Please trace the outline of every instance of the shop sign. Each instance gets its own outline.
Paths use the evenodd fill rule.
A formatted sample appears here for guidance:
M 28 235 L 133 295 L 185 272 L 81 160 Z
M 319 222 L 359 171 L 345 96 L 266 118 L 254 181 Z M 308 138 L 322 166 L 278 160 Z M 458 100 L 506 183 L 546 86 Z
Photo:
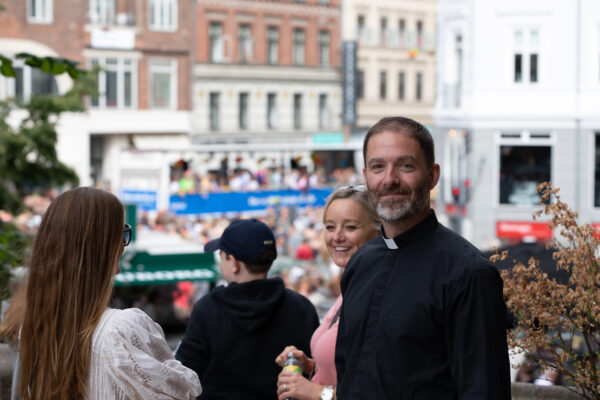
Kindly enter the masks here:
M 514 221 L 497 221 L 496 226 L 496 233 L 498 238 L 517 239 L 521 239 L 527 236 L 534 237 L 539 240 L 547 240 L 552 238 L 553 231 L 549 228 L 548 223 L 542 222 Z

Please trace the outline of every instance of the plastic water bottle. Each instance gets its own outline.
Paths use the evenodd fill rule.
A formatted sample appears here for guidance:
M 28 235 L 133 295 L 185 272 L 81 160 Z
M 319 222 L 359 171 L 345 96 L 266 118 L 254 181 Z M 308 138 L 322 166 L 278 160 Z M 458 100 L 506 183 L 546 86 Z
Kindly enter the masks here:
M 288 351 L 287 359 L 284 364 L 283 369 L 284 370 L 293 371 L 291 372 L 302 374 L 303 372 L 300 361 L 296 358 L 294 356 L 292 351 Z M 290 398 L 286 398 L 286 400 L 293 400 L 295 399 Z

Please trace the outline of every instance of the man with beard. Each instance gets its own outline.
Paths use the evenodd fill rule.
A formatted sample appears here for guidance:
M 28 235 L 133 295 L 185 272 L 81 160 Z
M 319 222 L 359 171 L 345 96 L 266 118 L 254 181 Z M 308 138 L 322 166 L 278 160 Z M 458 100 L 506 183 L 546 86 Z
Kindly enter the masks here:
M 496 268 L 473 246 L 463 238 L 438 223 L 434 211 L 430 209 L 430 191 L 437 184 L 441 168 L 435 163 L 433 139 L 427 129 L 416 121 L 400 117 L 383 118 L 369 130 L 364 140 L 363 153 L 365 165 L 363 172 L 370 199 L 383 221 L 381 235 L 361 247 L 350 261 L 341 282 L 343 301 L 336 346 L 337 400 L 388 399 L 511 399 L 505 324 L 506 309 L 502 293 L 502 281 Z

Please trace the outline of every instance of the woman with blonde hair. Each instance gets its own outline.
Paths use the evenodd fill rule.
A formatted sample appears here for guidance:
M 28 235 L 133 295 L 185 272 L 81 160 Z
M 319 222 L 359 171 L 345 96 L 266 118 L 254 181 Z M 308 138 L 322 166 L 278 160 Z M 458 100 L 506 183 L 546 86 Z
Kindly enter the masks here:
M 124 210 L 119 200 L 112 194 L 102 190 L 86 187 L 67 191 L 54 200 L 43 217 L 34 245 L 29 268 L 24 315 L 18 343 L 21 364 L 19 390 L 24 400 L 93 399 L 192 399 L 202 391 L 197 375 L 174 359 L 160 327 L 139 309 L 118 310 L 107 308 L 113 286 L 113 278 L 119 271 L 119 259 L 131 237 L 131 228 L 124 224 Z
M 336 398 L 336 386 L 337 377 L 334 360 L 339 314 L 342 303 L 342 298 L 340 294 L 335 303 L 325 315 L 321 324 L 313 334 L 310 345 L 311 354 L 315 358 L 308 358 L 303 351 L 293 346 L 287 346 L 274 361 L 282 367 L 290 351 L 300 361 L 304 373 L 311 376 L 310 380 L 297 373 L 284 370 L 279 375 L 277 387 L 277 393 L 280 400 L 291 398 L 298 400 L 332 400 Z M 355 185 L 340 188 L 333 192 L 328 199 L 323 212 L 323 223 L 325 228 L 324 239 L 327 250 L 335 264 L 342 268 L 346 267 L 351 257 L 360 246 L 377 236 L 382 222 L 371 205 L 364 185 Z

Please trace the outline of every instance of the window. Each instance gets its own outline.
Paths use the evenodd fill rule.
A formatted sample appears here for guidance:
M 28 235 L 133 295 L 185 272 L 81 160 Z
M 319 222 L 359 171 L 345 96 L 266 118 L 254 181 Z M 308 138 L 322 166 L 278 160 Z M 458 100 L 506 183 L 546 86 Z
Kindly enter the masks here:
M 514 55 L 513 62 L 513 81 L 516 83 L 526 83 L 524 82 L 534 83 L 538 82 L 539 76 L 539 32 L 535 29 L 518 29 L 513 34 Z
M 551 180 L 551 146 L 528 146 L 502 145 L 500 148 L 500 165 L 499 198 L 500 204 L 524 205 L 530 206 L 539 204 L 540 198 L 537 192 L 537 187 L 540 183 Z
M 114 0 L 88 0 L 88 21 L 93 24 L 112 25 L 115 21 L 115 4 Z
M 279 35 L 279 31 L 277 27 L 269 26 L 267 33 L 267 60 L 268 64 L 277 64 L 278 62 L 279 48 L 278 50 Z
M 294 94 L 293 112 L 294 118 L 294 128 L 297 129 L 301 129 L 302 127 L 302 94 Z
M 135 60 L 123 58 L 92 58 L 90 61 L 92 67 L 98 66 L 102 69 L 98 72 L 98 78 L 99 96 L 92 98 L 92 106 L 102 108 L 137 108 L 137 64 Z
M 596 132 L 595 137 L 595 172 L 594 193 L 594 207 L 600 207 L 600 132 Z
M 150 59 L 149 67 L 151 95 L 150 98 L 150 108 L 156 108 L 177 109 L 177 61 L 169 59 L 157 59 Z
M 387 17 L 382 17 L 380 20 L 380 45 L 385 47 L 388 43 L 387 37 L 388 37 L 387 21 Z
M 210 131 L 219 131 L 219 121 L 220 123 L 219 114 L 219 103 L 220 93 L 216 92 L 210 92 L 209 97 L 209 115 Z
M 328 102 L 328 98 L 327 94 L 319 94 L 319 129 L 327 129 L 330 127 L 329 118 L 330 120 L 329 113 Z
M 224 60 L 224 42 L 222 24 L 219 22 L 210 22 L 209 27 L 209 40 L 210 62 L 215 63 L 222 63 Z
M 305 61 L 305 33 L 303 29 L 297 28 L 293 30 L 293 65 L 304 65 Z
M 32 23 L 44 23 L 48 24 L 53 22 L 53 0 L 27 0 L 27 11 L 28 21 Z
M 380 71 L 379 92 L 379 96 L 382 100 L 386 99 L 387 93 L 387 75 L 386 71 Z
M 398 99 L 400 100 L 404 100 L 405 96 L 405 73 L 403 72 L 399 72 L 398 77 Z
M 245 63 L 251 61 L 253 56 L 253 46 L 251 30 L 251 26 L 248 24 L 240 24 L 238 31 L 238 59 L 240 63 Z
M 364 71 L 360 70 L 356 70 L 356 99 L 360 99 L 364 98 Z
M 405 20 L 403 19 L 399 19 L 398 24 L 398 45 L 403 48 L 406 47 L 406 37 L 405 24 Z
M 358 15 L 357 18 L 357 37 L 359 42 L 362 43 L 366 43 L 367 39 L 367 32 L 365 26 L 365 19 L 364 15 Z
M 239 93 L 239 104 L 238 119 L 238 123 L 239 129 L 244 130 L 248 129 L 248 101 L 249 95 L 247 92 Z
M 330 32 L 322 29 L 319 33 L 319 57 L 320 65 L 329 65 L 330 61 Z
M 423 47 L 424 38 L 423 35 L 423 21 L 419 20 L 418 20 L 416 24 L 417 38 L 417 46 L 419 49 Z
M 173 31 L 177 30 L 177 19 L 178 15 L 177 6 L 177 0 L 149 0 L 149 29 L 156 31 Z
M 454 65 L 454 79 L 455 83 L 448 86 L 448 101 L 450 106 L 456 107 L 460 107 L 461 103 L 462 88 L 463 60 L 463 49 L 462 34 L 456 34 L 454 42 L 455 46 L 454 51 L 454 59 L 452 64 Z
M 268 93 L 267 98 L 267 126 L 269 129 L 273 129 L 277 128 L 277 118 L 278 118 L 277 114 L 276 93 Z
M 13 67 L 15 71 L 15 77 L 8 77 L 0 76 L 0 100 L 12 97 L 15 97 L 20 100 L 24 101 L 29 99 L 30 95 L 58 95 L 58 86 L 54 75 L 43 73 L 39 68 L 32 68 L 24 64 L 22 60 L 13 60 Z
M 416 77 L 415 99 L 415 101 L 421 101 L 422 99 L 423 85 L 423 75 L 421 72 L 417 72 Z

